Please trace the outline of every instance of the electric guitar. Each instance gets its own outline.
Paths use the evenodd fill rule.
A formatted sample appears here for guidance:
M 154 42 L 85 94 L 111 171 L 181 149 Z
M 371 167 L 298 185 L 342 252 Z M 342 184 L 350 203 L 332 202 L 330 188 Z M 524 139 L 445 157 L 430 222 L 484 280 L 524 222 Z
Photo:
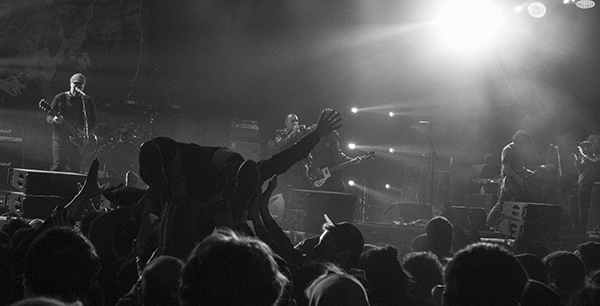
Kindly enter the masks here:
M 553 164 L 548 164 L 540 166 L 531 172 L 527 173 L 526 175 L 522 176 L 523 181 L 522 185 L 518 183 L 513 177 L 506 181 L 511 187 L 518 194 L 520 198 L 526 199 L 529 201 L 535 200 L 539 200 L 540 196 L 544 197 L 543 196 L 543 182 L 540 177 L 543 174 L 547 171 L 555 169 L 557 167 Z
M 68 130 L 69 134 L 69 141 L 78 148 L 80 153 L 83 157 L 84 164 L 95 153 L 98 142 L 97 136 L 91 132 L 88 136 L 82 131 L 76 127 L 70 122 L 63 118 L 62 125 Z M 51 108 L 50 104 L 45 101 L 45 99 L 41 99 L 39 103 L 39 108 L 43 110 L 48 114 L 54 116 L 61 116 L 56 111 Z M 82 167 L 86 167 L 83 164 Z M 85 170 L 85 168 L 81 170 Z
M 375 151 L 368 151 L 365 155 L 358 156 L 336 166 L 330 168 L 326 167 L 322 168 L 316 167 L 309 165 L 306 166 L 306 176 L 311 183 L 312 187 L 320 188 L 326 182 L 329 177 L 331 177 L 331 173 L 338 171 L 346 167 L 357 164 L 365 160 L 374 158 Z

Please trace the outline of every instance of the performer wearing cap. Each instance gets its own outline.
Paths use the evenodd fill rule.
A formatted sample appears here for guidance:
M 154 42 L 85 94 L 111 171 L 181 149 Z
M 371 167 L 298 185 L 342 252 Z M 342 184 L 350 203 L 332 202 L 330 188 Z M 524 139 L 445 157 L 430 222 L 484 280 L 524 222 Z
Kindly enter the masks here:
M 97 113 L 95 104 L 93 99 L 84 93 L 86 78 L 82 73 L 76 73 L 70 79 L 70 90 L 65 92 L 60 93 L 55 96 L 50 106 L 51 110 L 47 116 L 47 122 L 51 124 L 53 129 L 52 142 L 53 162 L 50 170 L 55 171 L 67 171 L 83 173 L 87 168 L 97 144 L 97 139 L 94 133 L 95 128 L 97 124 Z
M 579 173 L 578 182 L 578 201 L 579 211 L 578 222 L 576 222 L 576 232 L 579 234 L 585 234 L 587 225 L 589 211 L 591 204 L 591 199 L 594 182 L 600 181 L 600 135 L 590 135 L 587 140 L 581 143 L 578 147 L 580 155 L 577 156 L 577 168 Z

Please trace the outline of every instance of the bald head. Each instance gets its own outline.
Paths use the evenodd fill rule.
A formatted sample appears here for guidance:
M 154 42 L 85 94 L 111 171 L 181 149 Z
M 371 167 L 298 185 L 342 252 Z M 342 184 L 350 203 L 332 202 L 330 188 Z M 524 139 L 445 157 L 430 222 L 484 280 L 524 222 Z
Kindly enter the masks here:
M 294 130 L 294 126 L 298 126 L 298 121 L 299 123 L 298 116 L 295 114 L 291 113 L 286 116 L 285 123 L 286 129 L 292 131 L 290 130 Z

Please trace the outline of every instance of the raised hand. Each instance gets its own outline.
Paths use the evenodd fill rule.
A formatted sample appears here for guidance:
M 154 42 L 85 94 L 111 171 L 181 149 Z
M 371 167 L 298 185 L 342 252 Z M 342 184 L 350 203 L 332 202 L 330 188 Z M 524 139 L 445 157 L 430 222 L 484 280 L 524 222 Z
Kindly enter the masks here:
M 321 138 L 336 130 L 343 126 L 341 123 L 342 119 L 340 113 L 332 109 L 324 109 L 321 114 L 316 127 L 315 130 Z

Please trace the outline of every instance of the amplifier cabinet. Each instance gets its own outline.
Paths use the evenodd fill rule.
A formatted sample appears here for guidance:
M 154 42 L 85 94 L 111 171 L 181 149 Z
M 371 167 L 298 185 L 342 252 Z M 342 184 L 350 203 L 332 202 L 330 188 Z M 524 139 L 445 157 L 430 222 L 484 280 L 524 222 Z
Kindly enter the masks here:
M 72 198 L 78 193 L 79 189 L 78 183 L 83 184 L 86 178 L 86 175 L 75 173 L 38 170 L 13 168 L 9 175 L 11 186 L 14 190 L 29 195 L 52 196 L 56 196 Z
M 35 219 L 35 218 L 46 219 L 51 215 L 54 209 L 58 204 L 65 205 L 72 199 L 70 198 L 55 196 L 37 196 L 29 195 L 19 192 L 8 192 L 5 197 L 5 205 L 9 211 L 22 218 Z

